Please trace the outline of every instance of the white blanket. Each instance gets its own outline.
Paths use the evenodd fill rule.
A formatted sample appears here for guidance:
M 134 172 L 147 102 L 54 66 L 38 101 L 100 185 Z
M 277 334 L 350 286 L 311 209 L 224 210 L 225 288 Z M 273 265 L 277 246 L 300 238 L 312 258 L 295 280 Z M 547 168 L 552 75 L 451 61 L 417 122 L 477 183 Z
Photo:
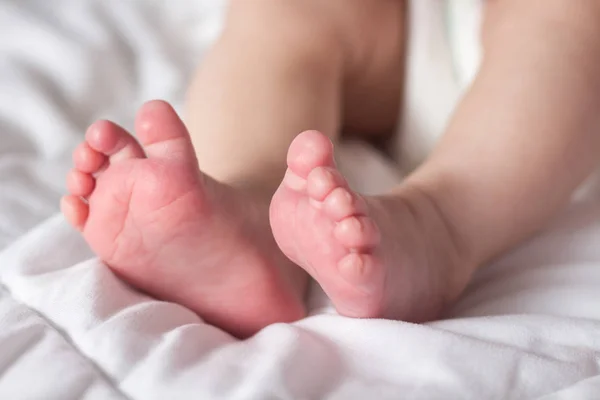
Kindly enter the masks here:
M 378 320 L 345 319 L 322 307 L 318 290 L 312 300 L 313 316 L 297 323 L 272 325 L 248 341 L 237 341 L 180 306 L 150 299 L 121 282 L 89 252 L 84 242 L 55 214 L 71 152 L 88 123 L 99 117 L 110 117 L 130 128 L 135 109 L 145 100 L 157 96 L 181 105 L 186 80 L 205 47 L 218 33 L 222 4 L 212 0 L 149 1 L 90 1 L 2 0 L 0 8 L 0 399 L 368 399 L 514 399 L 543 397 L 547 399 L 600 399 L 600 192 L 593 180 L 549 230 L 480 273 L 449 319 L 424 325 Z M 397 179 L 368 149 L 355 145 L 344 149 L 340 157 L 359 187 L 373 192 Z M 383 176 L 376 186 L 361 186 L 361 176 Z

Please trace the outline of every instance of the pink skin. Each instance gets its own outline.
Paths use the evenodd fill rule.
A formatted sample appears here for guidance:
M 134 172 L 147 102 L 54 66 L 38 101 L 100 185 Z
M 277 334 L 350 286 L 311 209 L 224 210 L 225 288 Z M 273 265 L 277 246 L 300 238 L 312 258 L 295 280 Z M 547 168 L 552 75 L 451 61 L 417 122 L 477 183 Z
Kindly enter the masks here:
M 449 242 L 430 216 L 434 214 L 425 201 L 412 201 L 408 189 L 400 188 L 396 194 L 379 197 L 362 197 L 353 192 L 335 167 L 331 141 L 314 130 L 300 134 L 289 147 L 287 172 L 271 203 L 269 229 L 267 200 L 216 182 L 200 171 L 186 128 L 168 104 L 156 100 L 143 106 L 136 121 L 136 131 L 143 147 L 124 129 L 108 121 L 99 121 L 89 128 L 85 140 L 74 152 L 75 167 L 68 175 L 67 182 L 70 195 L 63 198 L 62 209 L 67 220 L 80 231 L 96 254 L 129 283 L 157 297 L 185 305 L 208 321 L 240 337 L 249 336 L 270 323 L 295 321 L 306 314 L 301 300 L 306 275 L 289 260 L 303 268 L 320 283 L 340 313 L 352 317 L 384 317 L 414 321 L 423 321 L 437 316 L 448 297 L 448 262 L 452 257 L 443 244 Z
M 294 321 L 305 315 L 300 292 L 294 285 L 294 279 L 302 280 L 302 271 L 293 265 L 281 254 L 272 238 L 268 224 L 268 200 L 258 199 L 215 181 L 200 172 L 188 132 L 171 107 L 164 102 L 154 101 L 142 106 L 136 121 L 136 131 L 142 146 L 124 129 L 108 121 L 98 121 L 88 129 L 85 140 L 74 152 L 74 169 L 68 174 L 67 183 L 70 194 L 62 199 L 61 207 L 67 220 L 80 231 L 95 253 L 120 276 L 133 285 L 161 299 L 177 302 L 193 310 L 206 320 L 240 337 L 249 336 L 270 323 Z
M 341 315 L 360 318 L 383 317 L 419 322 L 433 318 L 439 314 L 446 300 L 445 271 L 437 266 L 435 254 L 444 255 L 426 239 L 429 218 L 421 218 L 421 211 L 428 212 L 423 206 L 412 207 L 401 187 L 396 194 L 379 197 L 363 197 L 350 190 L 346 181 L 336 168 L 333 157 L 333 146 L 327 137 L 317 131 L 307 131 L 298 136 L 291 145 L 288 154 L 288 170 L 271 203 L 270 219 L 275 239 L 283 252 L 318 281 Z

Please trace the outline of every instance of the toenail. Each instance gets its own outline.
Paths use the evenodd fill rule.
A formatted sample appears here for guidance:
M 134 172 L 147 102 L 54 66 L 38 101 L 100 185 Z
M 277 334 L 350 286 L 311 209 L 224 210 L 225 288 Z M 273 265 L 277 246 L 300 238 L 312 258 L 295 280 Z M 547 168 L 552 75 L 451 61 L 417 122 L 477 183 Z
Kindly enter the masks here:
M 285 174 L 284 178 L 284 182 L 287 187 L 293 190 L 298 191 L 304 190 L 306 186 L 306 180 L 293 173 L 292 171 L 288 169 Z
M 360 254 L 354 253 L 350 253 L 341 260 L 338 265 L 338 269 L 343 276 L 353 281 L 358 278 L 361 278 L 365 273 L 365 264 Z
M 339 222 L 338 223 L 336 228 L 334 232 L 335 232 L 336 237 L 341 238 L 339 237 L 347 238 L 350 234 L 353 238 L 358 232 L 359 234 L 364 230 L 360 222 L 356 217 L 348 217 Z
M 353 197 L 348 191 L 344 190 L 342 192 L 342 200 L 348 205 L 352 205 L 353 203 Z
M 312 138 L 309 140 L 304 140 L 302 143 L 305 149 L 308 150 L 312 150 L 316 149 L 320 147 L 317 142 L 318 141 L 312 139 Z M 314 131 L 306 131 L 305 134 L 314 135 L 317 133 Z
M 319 201 L 312 198 L 309 198 L 309 202 L 311 206 L 317 209 L 322 209 L 323 205 L 323 203 Z
M 338 210 L 343 210 L 346 212 L 353 208 L 354 200 L 353 196 L 349 192 L 343 188 L 339 187 L 334 189 L 330 194 L 325 201 L 331 209 Z
M 310 173 L 308 179 L 309 184 L 308 185 L 309 195 L 317 200 L 322 201 L 328 196 L 331 191 L 335 189 L 335 178 L 332 172 L 325 168 L 317 168 Z
M 149 131 L 151 130 L 153 126 L 153 122 L 151 119 L 147 118 L 141 118 L 141 120 L 139 122 L 139 129 L 143 131 Z
M 88 133 L 89 136 L 87 138 L 89 143 L 95 143 L 99 141 L 101 137 L 102 127 L 101 125 L 104 125 L 108 122 L 104 121 L 98 121 L 92 125 Z
M 329 169 L 325 168 L 321 168 L 322 180 L 329 182 L 333 181 L 334 180 L 334 176 L 332 172 Z
M 348 221 L 349 227 L 348 225 L 348 229 L 349 229 L 361 232 L 364 231 L 364 227 L 362 223 L 355 217 L 351 217 Z

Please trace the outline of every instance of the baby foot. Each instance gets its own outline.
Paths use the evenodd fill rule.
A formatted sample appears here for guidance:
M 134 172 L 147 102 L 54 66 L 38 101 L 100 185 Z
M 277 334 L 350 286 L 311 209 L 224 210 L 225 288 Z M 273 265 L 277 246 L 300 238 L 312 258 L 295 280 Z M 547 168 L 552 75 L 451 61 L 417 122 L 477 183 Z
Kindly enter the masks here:
M 164 300 L 173 301 L 188 307 L 206 320 L 238 336 L 248 336 L 270 323 L 296 320 L 304 315 L 300 288 L 303 273 L 281 254 L 272 238 L 268 224 L 268 199 L 259 199 L 217 182 L 200 172 L 187 130 L 172 108 L 164 102 L 156 101 L 145 104 L 141 109 L 136 120 L 136 131 L 143 147 L 124 129 L 110 122 L 100 121 L 90 126 L 85 140 L 74 152 L 75 167 L 67 178 L 70 195 L 63 198 L 61 207 L 67 220 L 81 232 L 93 250 L 116 273 L 134 286 Z
M 419 322 L 435 318 L 457 290 L 453 280 L 462 279 L 451 275 L 457 258 L 432 205 L 415 193 L 405 193 L 400 189 L 397 194 L 381 197 L 362 197 L 351 190 L 334 164 L 332 143 L 323 135 L 314 131 L 307 131 L 298 136 L 291 145 L 288 154 L 288 170 L 271 203 L 270 219 L 275 239 L 283 252 L 318 281 L 341 315 L 364 318 L 381 317 Z

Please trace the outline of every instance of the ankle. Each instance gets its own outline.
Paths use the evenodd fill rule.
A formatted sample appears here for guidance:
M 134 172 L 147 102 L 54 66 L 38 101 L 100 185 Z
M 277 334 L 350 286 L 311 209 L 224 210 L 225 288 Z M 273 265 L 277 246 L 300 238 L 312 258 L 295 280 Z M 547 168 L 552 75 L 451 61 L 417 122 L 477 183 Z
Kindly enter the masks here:
M 427 241 L 427 261 L 435 272 L 440 274 L 439 279 L 444 305 L 453 303 L 462 292 L 470 280 L 477 264 L 474 260 L 473 253 L 470 248 L 460 235 L 453 218 L 446 213 L 435 193 L 429 190 L 427 185 L 422 185 L 415 181 L 407 181 L 394 192 L 402 201 L 413 217 L 418 228 Z

